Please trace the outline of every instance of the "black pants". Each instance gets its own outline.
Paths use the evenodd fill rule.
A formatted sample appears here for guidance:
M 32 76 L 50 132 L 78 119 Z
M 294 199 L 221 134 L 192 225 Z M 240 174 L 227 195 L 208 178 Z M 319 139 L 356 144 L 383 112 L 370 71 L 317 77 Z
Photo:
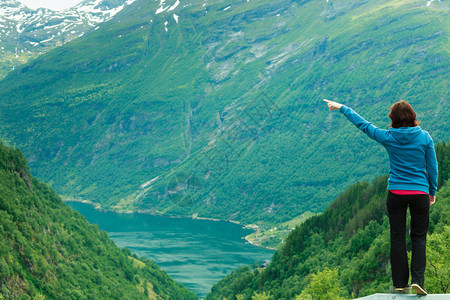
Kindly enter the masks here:
M 404 287 L 408 286 L 409 272 L 406 245 L 406 213 L 409 205 L 411 217 L 411 232 L 412 252 L 411 269 L 412 283 L 419 284 L 422 288 L 424 285 L 424 273 L 426 265 L 426 240 L 429 222 L 429 206 L 430 208 L 429 196 L 425 194 L 411 195 L 397 195 L 389 192 L 387 199 L 387 206 L 390 224 L 391 248 L 391 261 L 393 285 L 396 287 Z

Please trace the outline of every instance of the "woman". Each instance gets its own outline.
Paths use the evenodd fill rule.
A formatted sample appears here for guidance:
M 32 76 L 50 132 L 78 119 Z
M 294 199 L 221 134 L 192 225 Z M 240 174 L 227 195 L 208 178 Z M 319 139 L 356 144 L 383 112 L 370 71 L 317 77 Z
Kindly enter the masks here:
M 436 196 L 438 168 L 433 141 L 429 134 L 418 126 L 415 113 L 410 104 L 402 100 L 391 106 L 389 117 L 392 122 L 389 130 L 381 130 L 364 119 L 351 109 L 342 104 L 324 99 L 330 110 L 338 110 L 347 117 L 350 121 L 371 138 L 383 145 L 389 154 L 390 168 L 390 174 L 388 184 L 387 206 L 390 224 L 391 248 L 391 261 L 393 285 L 398 292 L 413 288 L 421 295 L 428 294 L 424 288 L 424 274 L 426 262 L 426 238 L 429 221 L 429 206 L 435 203 Z M 411 230 L 412 252 L 411 269 L 412 285 L 408 286 L 409 272 L 405 238 L 406 232 L 406 211 L 409 206 L 411 217 Z

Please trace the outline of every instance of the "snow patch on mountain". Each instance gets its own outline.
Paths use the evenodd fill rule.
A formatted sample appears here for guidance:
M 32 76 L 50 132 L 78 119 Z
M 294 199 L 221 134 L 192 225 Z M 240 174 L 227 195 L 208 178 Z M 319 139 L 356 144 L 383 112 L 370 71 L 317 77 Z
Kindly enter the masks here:
M 176 1 L 173 5 L 169 5 L 165 7 L 165 0 L 160 0 L 159 6 L 155 13 L 155 14 L 159 14 L 166 11 L 168 12 L 172 11 L 178 7 L 180 3 L 180 2 L 181 1 L 177 0 Z
M 174 20 L 177 25 L 179 22 L 179 15 L 173 12 L 172 11 L 173 11 L 179 7 L 181 3 L 180 0 L 175 0 L 177 1 L 172 2 L 172 4 L 166 3 L 166 0 L 156 0 L 159 1 L 159 2 L 157 10 L 155 11 L 155 15 L 161 14 L 165 12 L 171 12 L 173 13 L 170 16 L 169 14 L 165 17 L 167 18 L 165 22 L 164 23 L 164 29 L 167 33 L 168 31 L 168 25 L 170 24 L 169 20 L 173 17 Z M 191 5 L 193 4 L 187 4 L 189 5 L 184 5 L 183 8 Z
M 0 0 L 0 40 L 2 44 L 0 51 L 0 78 L 4 76 L 8 71 L 14 69 L 14 66 L 24 62 L 30 57 L 34 57 L 49 50 L 54 47 L 62 45 L 85 34 L 88 30 L 95 30 L 99 24 L 109 20 L 127 6 L 132 4 L 135 0 L 118 0 L 114 1 L 100 0 L 84 1 L 73 7 L 59 11 L 55 11 L 45 8 L 31 9 L 17 0 Z M 13 54 L 19 59 L 14 61 L 8 58 Z
M 177 0 L 174 5 L 173 5 L 167 10 L 170 11 L 171 11 L 175 9 L 180 3 L 180 2 L 181 1 Z

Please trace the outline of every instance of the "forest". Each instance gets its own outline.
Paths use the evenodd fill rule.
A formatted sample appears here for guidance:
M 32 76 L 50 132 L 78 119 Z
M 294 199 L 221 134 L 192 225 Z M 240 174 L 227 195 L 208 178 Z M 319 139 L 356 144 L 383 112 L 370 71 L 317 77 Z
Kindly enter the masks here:
M 0 237 L 0 299 L 40 300 L 49 299 L 197 299 L 196 295 L 171 278 L 153 262 L 147 259 L 138 257 L 125 248 L 119 249 L 104 231 L 99 230 L 98 226 L 89 224 L 83 216 L 67 206 L 53 190 L 30 174 L 26 159 L 18 149 L 7 147 L 0 143 Z
M 360 182 L 353 185 L 337 197 L 329 207 L 321 214 L 308 219 L 291 232 L 285 242 L 275 254 L 271 263 L 266 269 L 259 269 L 258 265 L 243 267 L 235 271 L 214 286 L 206 299 L 346 299 L 365 296 L 376 293 L 388 293 L 391 282 L 391 274 L 389 259 L 389 223 L 385 207 L 387 176 L 382 176 L 371 182 Z M 436 203 L 430 209 L 430 223 L 427 247 L 427 265 L 425 286 L 430 293 L 448 293 L 450 289 L 450 238 L 450 185 L 448 179 L 449 175 L 450 143 L 441 143 L 436 146 L 439 166 L 439 184 Z M 409 251 L 412 244 L 408 243 Z

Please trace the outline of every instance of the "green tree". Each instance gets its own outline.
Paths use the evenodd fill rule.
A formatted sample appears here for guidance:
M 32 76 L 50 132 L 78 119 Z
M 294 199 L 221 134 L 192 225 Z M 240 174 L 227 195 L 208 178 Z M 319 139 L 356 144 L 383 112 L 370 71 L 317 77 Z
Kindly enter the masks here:
M 43 294 L 39 293 L 37 293 L 33 298 L 33 300 L 45 300 L 46 298 Z
M 301 294 L 296 297 L 296 300 L 302 300 L 315 299 L 326 300 L 345 299 L 342 297 L 344 290 L 338 278 L 338 272 L 336 269 L 330 270 L 329 268 L 325 268 L 324 270 L 312 275 L 311 281 L 307 287 L 303 290 Z
M 447 225 L 443 227 L 443 232 L 433 234 L 428 236 L 427 255 L 427 266 L 425 276 L 426 274 L 427 287 L 430 292 L 435 293 L 448 293 L 450 286 L 450 226 Z
M 271 298 L 270 292 L 266 294 L 266 292 L 259 293 L 255 292 L 254 293 L 252 296 L 252 300 L 270 300 Z

